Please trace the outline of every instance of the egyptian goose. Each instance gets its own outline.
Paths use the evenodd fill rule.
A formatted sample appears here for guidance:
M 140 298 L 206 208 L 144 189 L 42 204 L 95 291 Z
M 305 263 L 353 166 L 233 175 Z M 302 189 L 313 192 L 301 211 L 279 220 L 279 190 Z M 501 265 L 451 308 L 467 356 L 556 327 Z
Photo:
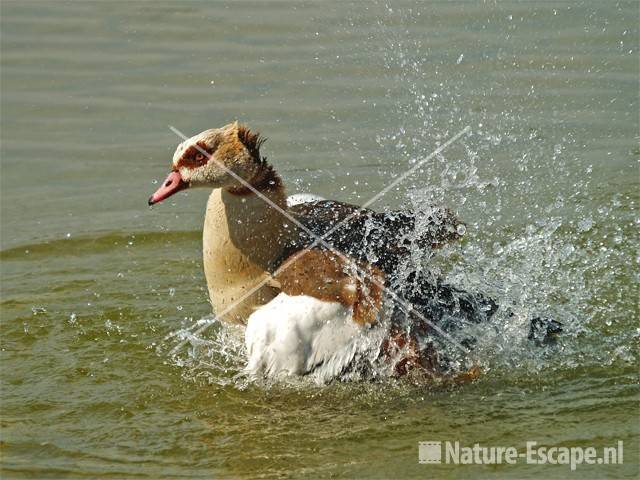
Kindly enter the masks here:
M 399 211 L 382 214 L 344 203 L 314 198 L 294 198 L 288 203 L 282 179 L 260 153 L 261 136 L 236 122 L 220 128 L 207 130 L 184 141 L 176 149 L 170 174 L 148 201 L 151 206 L 186 188 L 205 187 L 213 189 L 207 204 L 203 233 L 203 259 L 210 300 L 217 315 L 227 322 L 245 324 L 249 372 L 271 376 L 313 374 L 323 381 L 339 376 L 352 367 L 355 358 L 364 355 L 393 358 L 392 367 L 397 374 L 417 367 L 433 372 L 443 365 L 429 342 L 426 346 L 405 333 L 397 322 L 385 323 L 382 313 L 385 287 L 397 281 L 395 269 L 414 244 L 422 248 L 435 247 L 460 237 L 464 228 L 449 210 L 434 207 L 429 229 L 414 240 L 409 240 L 416 219 L 411 211 Z M 467 295 L 462 306 L 454 288 L 429 282 L 426 276 L 413 273 L 402 295 L 435 322 L 455 311 L 477 320 L 491 315 L 497 306 L 480 295 Z M 427 324 L 417 321 L 414 330 L 427 334 L 434 333 Z M 327 241 L 335 250 L 317 242 L 315 238 L 327 234 Z M 390 319 L 401 316 L 398 308 L 391 307 Z

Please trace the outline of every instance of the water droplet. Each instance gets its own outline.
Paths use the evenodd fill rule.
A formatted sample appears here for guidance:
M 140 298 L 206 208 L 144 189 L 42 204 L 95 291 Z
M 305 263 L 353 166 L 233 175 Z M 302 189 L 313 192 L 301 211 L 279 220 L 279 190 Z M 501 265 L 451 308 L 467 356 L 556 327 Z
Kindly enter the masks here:
M 586 232 L 592 229 L 592 228 L 594 224 L 593 220 L 590 218 L 584 218 L 578 222 L 578 230 L 581 232 Z

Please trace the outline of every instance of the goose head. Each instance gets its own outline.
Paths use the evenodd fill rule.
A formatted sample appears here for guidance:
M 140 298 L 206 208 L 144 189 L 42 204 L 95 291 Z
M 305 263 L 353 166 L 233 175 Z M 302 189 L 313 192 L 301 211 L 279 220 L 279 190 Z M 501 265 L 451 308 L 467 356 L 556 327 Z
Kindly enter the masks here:
M 205 130 L 179 144 L 173 156 L 172 170 L 159 188 L 149 199 L 149 206 L 158 203 L 184 189 L 194 187 L 225 188 L 233 193 L 242 193 L 248 190 L 247 184 L 254 185 L 268 177 L 273 178 L 275 174 L 260 155 L 260 147 L 265 140 L 257 133 L 252 132 L 246 127 L 235 122 L 221 128 Z

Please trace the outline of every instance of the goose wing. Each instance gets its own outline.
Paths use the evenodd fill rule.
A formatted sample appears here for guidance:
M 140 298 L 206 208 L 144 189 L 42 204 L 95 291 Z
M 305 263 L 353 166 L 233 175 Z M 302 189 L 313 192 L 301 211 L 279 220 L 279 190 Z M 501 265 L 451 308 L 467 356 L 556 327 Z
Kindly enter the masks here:
M 321 237 L 327 234 L 326 241 L 340 251 L 354 258 L 372 263 L 387 273 L 392 272 L 400 260 L 410 252 L 413 243 L 421 248 L 436 248 L 443 244 L 460 238 L 462 232 L 461 223 L 449 209 L 433 206 L 418 214 L 411 210 L 397 210 L 379 213 L 372 210 L 341 202 L 329 200 L 322 200 L 297 204 L 289 208 L 290 213 L 315 235 Z M 300 232 L 298 245 L 292 246 L 293 250 L 304 248 L 314 242 L 315 238 L 304 232 Z M 323 248 L 317 244 L 315 248 Z

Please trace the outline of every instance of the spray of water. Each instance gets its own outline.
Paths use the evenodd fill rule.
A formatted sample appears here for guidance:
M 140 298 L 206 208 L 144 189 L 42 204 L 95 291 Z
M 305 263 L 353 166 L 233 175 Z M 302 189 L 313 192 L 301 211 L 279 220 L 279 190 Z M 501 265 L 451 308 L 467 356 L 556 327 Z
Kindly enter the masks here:
M 493 111 L 480 107 L 474 99 L 490 96 L 499 85 L 481 85 L 465 95 L 464 76 L 450 74 L 464 60 L 464 52 L 441 65 L 434 64 L 431 49 L 380 22 L 380 28 L 389 42 L 383 54 L 386 72 L 395 79 L 387 95 L 394 100 L 395 110 L 386 113 L 392 121 L 383 122 L 390 127 L 376 136 L 382 155 L 397 172 L 406 171 L 466 124 L 472 126 L 472 134 L 461 140 L 457 147 L 425 164 L 391 202 L 421 212 L 420 218 L 428 218 L 428 205 L 437 204 L 452 207 L 467 225 L 463 241 L 433 253 L 415 247 L 403 271 L 405 276 L 416 269 L 423 269 L 464 291 L 481 292 L 493 298 L 501 307 L 488 323 L 468 325 L 459 335 L 477 338 L 471 361 L 496 374 L 530 376 L 545 371 L 569 371 L 588 365 L 632 365 L 637 361 L 640 332 L 636 324 L 638 316 L 638 277 L 632 266 L 640 261 L 637 238 L 637 199 L 625 193 L 605 193 L 593 179 L 593 166 L 584 164 L 584 151 L 577 147 L 570 130 L 545 131 L 531 122 L 526 108 L 517 104 Z M 244 388 L 250 380 L 241 373 L 246 360 L 241 329 L 217 323 L 202 336 L 194 334 L 200 324 L 175 332 L 161 348 L 171 352 L 171 361 L 185 369 L 185 376 Z M 547 316 L 562 322 L 564 329 L 559 345 L 551 349 L 534 347 L 527 337 L 532 316 Z M 388 367 L 369 364 L 375 378 L 391 375 Z M 414 236 L 420 236 L 429 225 L 418 222 Z M 443 81 L 442 65 L 448 66 L 448 81 Z M 447 351 L 454 358 L 467 365 L 469 360 Z M 532 88 L 526 96 L 535 100 L 536 93 Z M 185 348 L 171 349 L 186 339 Z

